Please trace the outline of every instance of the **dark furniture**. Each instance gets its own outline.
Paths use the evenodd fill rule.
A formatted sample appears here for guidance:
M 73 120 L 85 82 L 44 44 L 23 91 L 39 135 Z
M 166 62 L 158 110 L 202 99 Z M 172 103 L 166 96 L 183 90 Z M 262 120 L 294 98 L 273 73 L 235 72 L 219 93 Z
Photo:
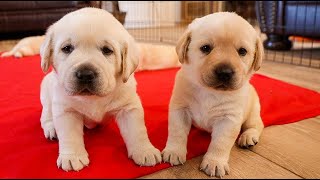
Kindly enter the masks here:
M 76 10 L 80 8 L 89 6 L 94 7 L 99 7 L 99 3 L 96 1 L 0 1 L 0 39 L 16 39 L 21 38 L 26 36 L 37 35 L 43 35 L 48 27 L 53 23 L 69 12 Z
M 289 40 L 289 36 L 301 36 L 316 39 L 320 39 L 320 1 L 256 1 L 256 9 L 257 19 L 261 29 L 261 32 L 266 33 L 267 37 L 263 44 L 266 49 L 275 50 L 290 50 L 292 46 L 292 42 Z
M 242 17 L 248 21 L 248 22 L 253 24 L 255 19 L 256 19 L 255 5 L 255 1 L 225 1 L 225 10 L 231 12 L 235 12 Z

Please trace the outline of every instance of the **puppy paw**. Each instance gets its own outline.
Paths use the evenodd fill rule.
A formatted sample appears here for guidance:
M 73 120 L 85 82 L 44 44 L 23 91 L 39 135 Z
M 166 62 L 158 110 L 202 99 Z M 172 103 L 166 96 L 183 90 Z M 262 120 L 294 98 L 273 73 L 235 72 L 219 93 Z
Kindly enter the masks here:
M 12 52 L 8 51 L 10 52 L 4 52 L 2 55 L 1 53 L 1 57 L 8 57 L 13 55 Z
M 171 166 L 175 165 L 184 164 L 186 161 L 186 156 L 187 152 L 183 150 L 181 149 L 183 148 L 168 148 L 166 147 L 162 152 L 163 161 L 171 164 Z
M 18 58 L 22 58 L 23 57 L 22 53 L 18 51 L 19 52 L 14 53 L 14 57 Z
M 44 134 L 46 138 L 52 140 L 57 139 L 57 136 L 56 131 L 54 127 L 53 123 L 50 123 L 46 124 L 44 127 L 43 125 Z
M 214 158 L 216 157 L 209 158 L 208 156 L 204 156 L 204 158 L 200 166 L 200 170 L 204 172 L 209 176 L 213 177 L 214 176 L 221 178 L 225 175 L 230 173 L 229 164 L 228 166 L 228 161 L 227 159 L 219 158 Z
M 152 166 L 156 165 L 156 164 L 161 162 L 162 158 L 161 159 L 161 154 L 159 150 L 152 146 L 145 148 L 138 148 L 134 150 L 131 156 L 131 157 L 136 164 L 142 166 Z
M 78 171 L 84 168 L 84 167 L 89 165 L 88 153 L 83 153 L 81 154 L 59 154 L 59 156 L 57 160 L 57 164 L 58 168 L 61 168 L 66 171 L 70 171 L 75 170 L 73 171 Z
M 259 134 L 257 130 L 252 128 L 247 130 L 241 134 L 238 140 L 238 145 L 243 148 L 247 148 L 251 147 L 255 145 L 259 142 Z

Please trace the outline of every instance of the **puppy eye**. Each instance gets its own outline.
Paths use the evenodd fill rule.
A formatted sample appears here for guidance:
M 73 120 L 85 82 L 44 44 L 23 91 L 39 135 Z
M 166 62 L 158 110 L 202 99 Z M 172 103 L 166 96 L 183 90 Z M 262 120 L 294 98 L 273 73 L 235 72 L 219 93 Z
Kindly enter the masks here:
M 247 50 L 245 48 L 241 48 L 238 50 L 238 54 L 241 56 L 245 56 L 247 54 Z
M 201 52 L 206 53 L 204 54 L 208 54 L 212 51 L 212 47 L 209 45 L 204 45 L 200 47 Z
M 74 49 L 75 48 L 71 45 L 69 44 L 65 46 L 61 49 L 63 53 L 64 52 L 66 54 L 70 54 Z
M 113 53 L 113 51 L 107 47 L 102 47 L 104 48 L 101 48 L 102 53 L 105 55 L 111 55 L 109 54 Z

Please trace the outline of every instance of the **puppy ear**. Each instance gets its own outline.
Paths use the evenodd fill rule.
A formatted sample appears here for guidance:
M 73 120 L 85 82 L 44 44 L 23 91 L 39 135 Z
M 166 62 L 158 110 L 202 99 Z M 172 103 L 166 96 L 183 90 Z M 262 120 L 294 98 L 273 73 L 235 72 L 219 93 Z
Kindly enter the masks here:
M 122 49 L 121 54 L 121 74 L 122 80 L 125 84 L 126 83 L 130 76 L 136 69 L 138 67 L 139 59 L 139 50 L 137 45 L 135 41 L 131 39 L 129 42 L 125 42 Z
M 49 68 L 52 63 L 52 54 L 53 50 L 52 43 L 52 26 L 50 26 L 47 31 L 45 35 L 45 37 L 44 41 L 41 45 L 40 49 L 41 63 L 41 67 L 43 71 L 43 72 L 47 72 Z
M 191 41 L 191 31 L 188 30 L 187 29 L 178 41 L 177 45 L 176 46 L 176 51 L 179 58 L 179 60 L 181 64 L 185 62 L 186 63 L 190 62 L 188 60 L 188 58 L 187 53 L 189 45 Z
M 262 60 L 264 56 L 264 50 L 260 37 L 257 37 L 256 43 L 256 47 L 255 51 L 254 60 L 252 66 L 252 68 L 255 70 L 253 71 L 257 71 L 259 70 L 262 63 Z

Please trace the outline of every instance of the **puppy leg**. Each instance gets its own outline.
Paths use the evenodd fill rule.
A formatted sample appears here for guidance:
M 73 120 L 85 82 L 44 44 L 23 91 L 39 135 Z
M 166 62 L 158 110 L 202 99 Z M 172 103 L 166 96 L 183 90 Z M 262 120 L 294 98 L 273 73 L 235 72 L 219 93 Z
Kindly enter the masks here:
M 45 102 L 44 104 L 43 102 L 43 107 L 41 116 L 40 120 L 42 129 L 43 129 L 45 137 L 48 139 L 52 140 L 57 138 L 56 132 L 54 127 L 52 115 L 51 102 Z
M 132 159 L 137 164 L 141 166 L 153 166 L 161 161 L 161 156 L 160 151 L 153 146 L 150 141 L 147 134 L 147 130 L 144 121 L 144 113 L 142 107 L 140 103 L 140 106 L 128 109 L 124 109 L 117 114 L 116 121 L 126 145 L 128 153 L 128 157 Z
M 26 46 L 22 46 L 20 49 L 13 54 L 16 58 L 20 58 L 26 56 L 31 56 L 35 54 L 36 54 L 32 49 L 31 47 Z
M 16 53 L 18 48 L 20 47 L 18 43 L 12 50 L 5 52 L 2 54 L 1 53 L 1 57 L 7 57 L 12 56 Z
M 57 160 L 57 166 L 62 168 L 63 170 L 68 171 L 73 170 L 78 171 L 80 170 L 89 164 L 88 154 L 85 148 L 83 137 L 83 118 L 80 114 L 73 112 L 65 112 L 58 114 L 53 114 L 54 118 L 53 119 L 58 137 L 59 141 L 59 156 Z M 55 113 L 55 110 L 52 112 Z
M 40 99 L 42 106 L 42 112 L 40 120 L 42 129 L 43 129 L 45 137 L 48 139 L 52 140 L 57 138 L 56 131 L 53 123 L 52 110 L 52 101 L 50 93 L 50 75 L 46 75 L 41 84 Z
M 3 52 L 5 53 L 1 54 L 1 57 L 8 57 L 13 55 L 13 52 L 11 51 L 6 51 L 8 52 Z
M 228 166 L 229 156 L 232 148 L 239 133 L 240 129 L 240 123 L 238 124 L 236 120 L 222 119 L 216 122 L 213 127 L 211 141 L 208 149 L 206 153 L 203 158 L 203 160 L 200 166 L 200 170 L 204 171 L 207 175 L 212 176 L 221 177 L 225 175 L 225 174 L 229 174 L 229 164 Z
M 19 57 L 20 54 L 22 56 L 20 52 L 19 51 L 20 48 L 23 47 L 23 42 L 26 40 L 21 39 L 23 40 L 20 40 L 10 51 L 6 52 L 4 52 L 1 56 L 1 57 L 5 57 L 12 56 Z
M 260 106 L 259 101 L 255 101 L 252 110 L 249 115 L 249 116 L 245 121 L 242 126 L 242 132 L 243 132 L 240 136 L 238 140 L 238 144 L 240 147 L 247 148 L 257 144 L 259 142 L 259 138 L 261 134 L 264 127 L 264 125 L 260 115 Z
M 191 127 L 192 121 L 185 109 L 179 109 L 177 110 L 170 110 L 169 113 L 168 138 L 165 149 L 162 152 L 163 160 L 164 162 L 168 162 L 172 165 L 177 165 L 182 164 L 186 161 L 187 147 L 187 140 L 189 132 Z

